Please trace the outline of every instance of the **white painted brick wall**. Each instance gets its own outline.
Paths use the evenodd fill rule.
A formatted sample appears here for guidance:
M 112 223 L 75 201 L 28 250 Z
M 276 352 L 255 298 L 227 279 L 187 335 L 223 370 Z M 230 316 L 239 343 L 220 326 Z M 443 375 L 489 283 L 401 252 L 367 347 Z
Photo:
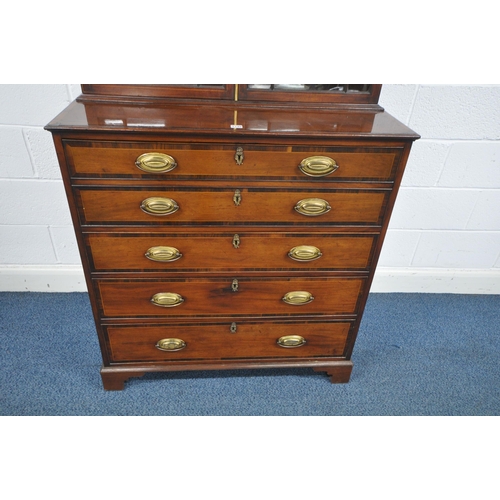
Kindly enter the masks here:
M 19 266 L 47 266 L 57 272 L 57 266 L 80 265 L 80 260 L 51 135 L 42 128 L 80 94 L 80 85 L 0 85 L 0 267 Z M 2 285 L 0 274 L 0 291 L 9 288 Z
M 453 271 L 453 277 L 468 271 L 493 279 L 497 279 L 500 265 L 500 85 L 393 85 L 383 86 L 380 103 L 388 111 L 420 134 L 423 138 L 414 145 L 382 253 L 374 285 L 374 290 L 385 275 L 425 275 L 427 281 L 440 278 L 443 272 Z M 0 290 L 9 289 L 8 281 L 2 280 L 12 268 L 20 277 L 36 268 L 48 280 L 59 272 L 85 289 L 81 276 L 73 277 L 71 269 L 80 272 L 80 260 L 50 133 L 43 130 L 43 126 L 80 94 L 80 86 L 76 84 L 0 85 Z M 391 288 L 378 287 L 384 291 L 400 291 L 398 282 L 391 282 Z M 72 283 L 65 281 L 68 289 L 75 289 Z
M 382 91 L 380 102 L 389 112 L 418 132 L 423 137 L 413 147 L 379 263 L 381 275 L 387 269 L 404 269 L 409 272 L 434 272 L 436 276 L 442 276 L 443 271 L 463 272 L 479 270 L 499 283 L 500 269 L 500 85 L 385 85 Z

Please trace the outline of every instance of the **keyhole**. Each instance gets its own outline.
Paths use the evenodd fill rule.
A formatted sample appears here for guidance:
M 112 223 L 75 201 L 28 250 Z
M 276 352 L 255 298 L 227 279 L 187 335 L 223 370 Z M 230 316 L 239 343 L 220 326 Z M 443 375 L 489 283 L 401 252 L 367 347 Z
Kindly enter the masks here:
M 244 159 L 243 148 L 241 147 L 236 148 L 235 159 L 237 165 L 242 165 Z
M 232 333 L 236 333 L 237 331 L 237 324 L 234 322 L 233 322 L 230 327 L 230 332 Z
M 236 190 L 233 197 L 233 201 L 235 205 L 235 206 L 239 206 L 241 203 L 242 199 L 241 192 L 240 190 Z
M 237 279 L 234 279 L 231 286 L 233 292 L 237 292 L 239 288 L 239 283 Z

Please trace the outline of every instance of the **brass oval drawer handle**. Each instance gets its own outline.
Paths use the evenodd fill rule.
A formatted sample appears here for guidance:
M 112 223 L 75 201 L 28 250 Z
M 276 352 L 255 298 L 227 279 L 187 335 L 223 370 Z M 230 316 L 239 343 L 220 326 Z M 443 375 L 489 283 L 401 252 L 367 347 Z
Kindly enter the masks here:
M 328 175 L 336 171 L 339 167 L 336 162 L 336 161 L 331 158 L 323 156 L 312 156 L 302 160 L 302 161 L 299 165 L 299 170 L 306 175 L 313 177 L 323 177 Z
M 169 198 L 157 197 L 151 197 L 142 201 L 140 208 L 146 213 L 150 215 L 161 216 L 171 215 L 179 210 L 179 206 L 175 200 Z
M 309 198 L 298 201 L 294 208 L 298 213 L 307 216 L 320 216 L 325 214 L 329 212 L 331 208 L 327 201 L 319 198 Z
M 158 262 L 172 262 L 181 259 L 182 255 L 179 250 L 173 247 L 165 246 L 158 246 L 149 248 L 144 256 L 153 261 Z
M 151 303 L 156 306 L 169 308 L 170 307 L 175 307 L 180 305 L 184 302 L 184 298 L 180 295 L 176 293 L 168 292 L 162 292 L 154 295 L 151 299 Z
M 178 351 L 184 349 L 187 345 L 187 343 L 181 339 L 175 338 L 167 338 L 158 341 L 155 346 L 158 350 L 169 352 L 173 352 Z
M 318 259 L 323 255 L 319 248 L 313 246 L 303 245 L 292 248 L 288 253 L 288 257 L 295 261 L 304 262 L 308 262 L 313 261 Z
M 305 291 L 293 291 L 285 294 L 282 299 L 284 302 L 290 305 L 305 305 L 313 301 L 314 299 L 313 295 L 309 292 Z
M 150 173 L 166 173 L 171 171 L 177 167 L 177 164 L 174 158 L 171 156 L 163 153 L 149 152 L 141 155 L 136 159 L 135 164 L 140 170 Z
M 286 348 L 291 348 L 300 347 L 306 344 L 306 339 L 301 336 L 297 335 L 290 335 L 281 337 L 277 340 L 277 344 L 281 347 Z

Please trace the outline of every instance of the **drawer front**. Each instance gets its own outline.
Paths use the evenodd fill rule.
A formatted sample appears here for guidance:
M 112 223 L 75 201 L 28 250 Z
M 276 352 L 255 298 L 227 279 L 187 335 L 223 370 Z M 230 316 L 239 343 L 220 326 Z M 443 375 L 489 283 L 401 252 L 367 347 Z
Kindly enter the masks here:
M 254 271 L 274 269 L 291 271 L 328 270 L 367 270 L 372 248 L 377 238 L 373 235 L 334 235 L 323 233 L 235 233 L 231 232 L 205 235 L 174 233 L 143 234 L 95 233 L 86 236 L 94 271 L 125 271 L 129 270 L 166 271 L 172 272 L 200 270 L 217 272 L 238 270 L 243 271 Z
M 180 224 L 200 224 L 213 223 L 217 224 L 240 223 L 267 224 L 273 223 L 302 224 L 357 224 L 380 225 L 389 192 L 382 190 L 266 190 L 249 188 L 235 189 L 177 189 L 161 190 L 131 189 L 131 190 L 75 188 L 77 195 L 80 199 L 82 224 L 107 224 L 111 223 L 130 224 L 146 223 L 155 224 L 175 223 Z
M 394 149 L 377 149 L 349 150 L 323 147 L 297 151 L 292 147 L 261 147 L 253 145 L 227 145 L 212 147 L 205 145 L 159 144 L 144 144 L 120 142 L 114 143 L 88 143 L 68 140 L 65 144 L 65 153 L 73 176 L 91 175 L 129 177 L 141 177 L 188 178 L 192 177 L 231 178 L 259 177 L 272 178 L 303 178 L 318 177 L 327 180 L 388 180 L 393 178 L 396 161 L 400 151 Z M 315 158 L 311 171 L 311 158 Z M 241 152 L 237 150 L 238 146 L 242 148 Z
M 101 306 L 104 317 L 165 316 L 227 316 L 266 315 L 353 314 L 356 310 L 359 296 L 366 282 L 365 278 L 304 279 L 300 278 L 264 278 L 260 279 L 248 278 L 228 278 L 224 279 L 181 279 L 146 281 L 115 281 L 97 280 L 97 285 L 101 299 Z
M 238 359 L 251 358 L 285 358 L 342 356 L 350 326 L 349 322 L 267 323 L 241 323 L 235 322 L 204 325 L 186 325 L 146 326 L 138 325 L 110 326 L 106 328 L 111 352 L 111 360 L 115 362 L 128 361 L 165 361 Z M 296 347 L 282 347 L 278 342 L 285 345 L 290 344 Z M 160 350 L 157 345 L 166 349 Z

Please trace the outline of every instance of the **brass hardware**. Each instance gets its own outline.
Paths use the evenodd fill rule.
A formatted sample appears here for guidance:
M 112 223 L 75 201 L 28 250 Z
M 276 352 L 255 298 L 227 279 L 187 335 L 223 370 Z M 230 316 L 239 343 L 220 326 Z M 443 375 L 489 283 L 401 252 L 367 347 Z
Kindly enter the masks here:
M 289 335 L 281 337 L 277 340 L 277 344 L 281 347 L 287 348 L 291 348 L 300 347 L 306 344 L 306 339 L 298 335 Z
M 319 216 L 323 215 L 327 213 L 331 210 L 331 206 L 325 200 L 318 198 L 309 198 L 298 201 L 294 208 L 297 212 L 303 215 L 308 216 Z
M 240 245 L 240 238 L 238 234 L 235 234 L 233 238 L 233 242 L 232 242 L 235 249 L 238 249 Z
M 140 208 L 146 213 L 150 215 L 161 216 L 171 215 L 179 210 L 179 206 L 175 200 L 169 198 L 157 197 L 151 197 L 142 201 Z
M 299 169 L 306 175 L 314 177 L 323 177 L 328 175 L 336 171 L 339 167 L 336 162 L 336 161 L 331 158 L 323 156 L 314 156 L 303 159 L 299 165 Z
M 234 322 L 233 322 L 230 327 L 230 332 L 232 333 L 236 333 L 237 331 L 237 324 Z
M 320 258 L 322 255 L 321 250 L 314 246 L 302 245 L 292 248 L 288 253 L 288 257 L 295 261 L 304 262 L 308 262 L 313 261 Z
M 153 261 L 158 262 L 172 262 L 181 259 L 182 255 L 179 250 L 173 247 L 163 246 L 150 247 L 145 254 L 145 257 Z
M 135 165 L 141 170 L 150 173 L 165 173 L 169 172 L 177 167 L 177 164 L 175 160 L 172 156 L 162 153 L 155 153 L 151 152 L 140 155 L 136 160 Z
M 175 338 L 167 338 L 158 341 L 155 346 L 158 349 L 162 351 L 172 352 L 177 351 L 184 349 L 187 345 L 187 343 L 181 339 Z
M 166 292 L 161 292 L 163 293 L 158 293 L 154 295 L 151 299 L 151 303 L 157 306 L 162 307 L 166 307 L 166 308 L 179 306 L 184 302 L 184 298 L 180 295 L 176 293 Z
M 231 288 L 233 292 L 237 292 L 239 289 L 239 283 L 237 279 L 234 279 L 232 283 Z
M 282 300 L 286 303 L 290 305 L 305 305 L 313 301 L 315 299 L 310 292 L 304 291 L 293 291 L 285 294 Z
M 241 191 L 237 189 L 234 194 L 233 199 L 235 206 L 239 206 L 241 204 L 242 198 Z
M 244 155 L 243 148 L 241 147 L 237 147 L 235 155 L 235 160 L 237 165 L 242 165 L 242 164 L 244 160 Z

